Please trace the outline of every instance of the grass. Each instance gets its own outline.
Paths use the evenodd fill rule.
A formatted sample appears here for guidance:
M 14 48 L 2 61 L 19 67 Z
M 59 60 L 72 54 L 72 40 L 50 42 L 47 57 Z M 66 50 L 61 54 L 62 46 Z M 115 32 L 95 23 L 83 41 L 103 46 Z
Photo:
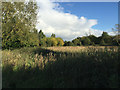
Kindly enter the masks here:
M 89 46 L 91 47 L 85 46 L 87 47 L 46 47 L 40 48 L 42 47 L 36 47 L 24 48 L 12 50 L 3 50 L 2 53 L 2 73 L 3 75 L 2 80 L 3 84 L 3 88 L 86 88 L 84 87 L 93 88 L 100 88 L 98 87 L 107 88 L 115 88 L 120 87 L 120 83 L 119 81 L 120 79 L 118 73 L 118 67 L 119 63 L 118 56 L 118 47 L 95 47 Z

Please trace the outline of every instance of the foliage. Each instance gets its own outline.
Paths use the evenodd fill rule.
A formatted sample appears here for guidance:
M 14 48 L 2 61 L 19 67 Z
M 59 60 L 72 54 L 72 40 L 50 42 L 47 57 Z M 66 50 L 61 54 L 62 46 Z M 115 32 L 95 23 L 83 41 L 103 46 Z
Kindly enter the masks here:
M 101 40 L 100 45 L 102 46 L 106 45 L 105 41 L 103 40 Z
M 106 37 L 109 36 L 107 32 L 103 32 L 102 35 L 102 37 Z
M 113 37 L 113 42 L 112 40 L 113 44 L 113 45 L 118 46 L 120 46 L 120 35 L 117 35 Z
M 89 35 L 88 37 L 92 43 L 97 44 L 97 37 L 93 35 Z
M 113 43 L 114 41 L 115 45 L 119 45 L 120 47 L 120 24 L 116 24 L 114 29 L 113 27 L 112 29 L 113 31 L 116 35 L 113 39 Z
M 95 45 L 103 46 L 107 46 L 105 45 L 110 46 L 119 46 L 120 40 L 119 36 L 120 36 L 120 35 L 111 36 L 110 35 L 109 36 L 107 32 L 103 32 L 101 36 L 97 37 L 93 35 L 86 36 L 80 37 L 78 37 L 72 40 L 72 45 L 70 41 L 66 41 L 64 42 L 64 46 L 79 46 L 83 45 L 86 46 L 90 45 L 97 46 Z
M 51 33 L 53 34 L 50 36 L 55 38 L 55 34 Z
M 60 38 L 48 37 L 46 37 L 40 40 L 40 46 L 44 46 L 45 47 L 46 46 L 48 47 L 53 46 L 60 46 L 64 45 L 64 41 Z
M 51 37 L 50 39 L 52 44 L 51 46 L 57 46 L 58 44 L 58 42 L 56 38 L 55 37 Z
M 2 44 L 3 48 L 15 48 L 25 46 L 29 46 L 34 45 L 38 46 L 38 37 L 35 36 L 38 35 L 34 32 L 36 32 L 35 26 L 36 22 L 37 10 L 37 4 L 34 2 L 27 2 L 29 3 L 21 2 L 3 2 L 2 5 Z M 34 38 L 34 40 L 31 39 Z
M 63 46 L 64 44 L 64 40 L 63 42 L 62 38 L 58 38 L 60 37 L 56 38 L 58 43 L 57 46 Z
M 44 33 L 43 34 L 42 30 L 40 30 L 38 36 L 39 36 L 39 40 L 46 37 Z
M 115 24 L 115 28 L 112 28 L 113 32 L 117 35 L 120 35 L 120 30 L 119 32 L 120 28 L 120 24 Z
M 118 75 L 118 65 L 119 67 L 118 61 L 119 63 L 118 54 L 118 48 L 116 47 L 95 47 L 85 47 L 81 46 L 83 47 L 60 47 L 38 48 L 40 47 L 35 48 L 29 47 L 30 48 L 25 48 L 10 50 L 5 50 L 1 52 L 3 53 L 2 60 L 2 85 L 3 89 L 6 88 L 87 88 L 101 88 L 99 87 L 106 88 L 119 88 L 120 86 L 120 80 L 119 82 L 120 77 Z
M 37 19 L 38 7 L 36 3 L 37 2 L 33 2 L 29 1 L 30 2 L 3 2 L 2 5 L 2 37 L 1 36 L 0 38 L 2 38 L 2 47 L 4 49 L 18 48 L 25 47 L 29 47 L 40 46 L 44 47 L 57 46 L 78 46 L 85 45 L 83 46 L 94 45 L 92 46 L 99 45 L 105 45 L 114 46 L 112 45 L 119 46 L 120 44 L 120 36 L 118 30 L 119 30 L 119 24 L 116 24 L 116 25 L 115 29 L 112 30 L 116 32 L 114 33 L 118 33 L 117 35 L 113 36 L 108 35 L 108 33 L 107 32 L 103 32 L 101 36 L 97 37 L 93 35 L 85 36 L 76 38 L 71 41 L 63 41 L 62 38 L 56 38 L 56 35 L 52 33 L 51 37 L 46 37 L 42 30 L 38 31 L 35 27 L 36 27 Z
M 74 46 L 73 42 L 69 41 L 65 41 L 64 44 L 64 46 Z
M 90 39 L 87 37 L 83 37 L 81 38 L 82 44 L 82 45 L 86 45 L 84 46 L 89 45 L 91 44 L 91 43 Z
M 72 40 L 72 41 L 75 47 L 76 46 L 81 46 L 81 41 L 80 43 L 79 39 L 76 39 Z

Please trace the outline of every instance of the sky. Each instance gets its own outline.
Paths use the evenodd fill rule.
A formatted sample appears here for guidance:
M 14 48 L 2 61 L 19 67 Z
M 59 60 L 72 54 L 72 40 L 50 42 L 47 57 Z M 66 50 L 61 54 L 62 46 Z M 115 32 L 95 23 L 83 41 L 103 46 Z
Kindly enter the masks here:
M 38 22 L 36 27 L 38 30 L 42 29 L 42 30 L 46 36 L 50 36 L 52 33 L 56 34 L 57 37 L 60 37 L 64 39 L 62 40 L 71 40 L 77 37 L 85 36 L 91 34 L 95 35 L 96 36 L 101 36 L 102 32 L 105 31 L 109 33 L 107 34 L 114 35 L 113 31 L 112 33 L 112 28 L 114 28 L 115 24 L 118 24 L 118 3 L 116 2 L 56 2 L 54 3 L 49 0 L 40 0 L 38 3 L 39 9 L 38 18 Z
M 66 13 L 70 13 L 78 16 L 79 17 L 83 16 L 89 19 L 96 19 L 98 20 L 98 24 L 92 27 L 95 29 L 100 29 L 105 31 L 110 29 L 114 27 L 114 25 L 118 23 L 118 3 L 116 2 L 112 3 L 114 2 L 61 2 L 63 3 L 58 3 L 64 8 L 64 12 Z

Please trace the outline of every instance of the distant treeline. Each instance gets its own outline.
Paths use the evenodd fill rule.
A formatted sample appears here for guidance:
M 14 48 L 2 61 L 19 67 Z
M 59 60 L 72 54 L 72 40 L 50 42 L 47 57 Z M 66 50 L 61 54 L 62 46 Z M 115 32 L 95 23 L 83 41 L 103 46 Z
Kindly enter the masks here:
M 95 37 L 97 36 L 91 35 L 87 36 L 79 37 L 76 38 L 71 41 L 66 41 L 64 42 L 64 46 L 82 46 L 80 45 L 86 46 L 91 45 L 96 46 L 94 45 L 103 46 L 119 46 L 120 40 L 120 35 L 112 36 L 108 35 L 108 33 L 107 32 L 103 32 L 101 36 L 99 37 Z
M 62 38 L 56 38 L 54 33 L 53 35 L 52 33 L 51 37 L 47 37 L 43 34 L 42 30 L 40 30 L 39 35 L 39 43 L 40 41 L 39 45 L 42 46 L 90 46 L 88 45 L 96 46 L 94 45 L 103 46 L 119 46 L 120 41 L 118 41 L 118 37 L 119 39 L 120 37 L 119 35 L 113 36 L 108 35 L 108 33 L 107 32 L 103 32 L 101 36 L 99 37 L 95 37 L 97 36 L 91 35 L 87 36 L 79 37 L 76 38 L 71 41 L 65 41 L 63 42 Z
M 37 17 L 38 11 L 38 7 L 36 3 L 37 2 L 26 2 L 28 3 L 22 2 L 2 2 L 2 33 L 0 30 L 0 34 L 3 36 L 0 36 L 0 39 L 2 39 L 2 48 L 5 49 L 17 48 L 26 47 L 40 46 L 44 47 L 57 46 L 73 46 L 90 45 L 111 45 L 118 46 L 120 42 L 120 39 L 118 35 L 114 36 L 110 36 L 106 33 L 108 32 L 103 32 L 102 36 L 98 37 L 91 35 L 83 37 L 79 37 L 71 41 L 63 41 L 63 39 L 59 37 L 55 37 L 55 34 L 52 34 L 51 37 L 46 37 L 42 31 L 41 29 L 38 33 L 38 30 L 36 29 Z M 119 30 L 120 29 L 116 28 L 115 31 Z

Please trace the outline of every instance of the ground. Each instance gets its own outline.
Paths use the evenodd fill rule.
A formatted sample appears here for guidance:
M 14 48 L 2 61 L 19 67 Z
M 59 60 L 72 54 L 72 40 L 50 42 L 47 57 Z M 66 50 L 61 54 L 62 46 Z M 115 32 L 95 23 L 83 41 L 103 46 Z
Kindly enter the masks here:
M 92 46 L 87 47 L 89 46 L 84 47 L 82 46 L 78 47 L 79 46 L 75 47 L 28 47 L 12 50 L 3 50 L 2 53 L 2 73 L 3 75 L 2 80 L 3 84 L 3 88 L 64 88 L 93 87 L 119 87 L 120 85 L 118 73 L 118 47 L 112 47 L 114 46 L 109 47 L 99 46 L 96 47 Z

